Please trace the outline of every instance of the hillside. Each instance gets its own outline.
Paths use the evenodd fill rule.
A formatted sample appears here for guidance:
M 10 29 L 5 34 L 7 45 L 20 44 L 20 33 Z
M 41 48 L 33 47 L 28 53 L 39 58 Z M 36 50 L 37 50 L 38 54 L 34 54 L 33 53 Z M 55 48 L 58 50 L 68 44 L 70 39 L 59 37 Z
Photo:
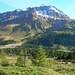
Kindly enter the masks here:
M 16 10 L 3 13 L 0 13 L 0 39 L 2 39 L 0 43 L 2 45 L 14 43 L 22 43 L 26 42 L 28 43 L 35 44 L 37 43 L 38 45 L 41 44 L 45 46 L 53 46 L 55 44 L 66 46 L 74 46 L 74 42 L 73 39 L 74 41 L 75 31 L 75 20 L 70 19 L 69 17 L 60 10 L 53 6 L 41 6 L 39 7 L 32 7 L 31 9 L 31 7 L 24 9 L 16 9 Z M 34 39 L 36 43 L 33 42 Z M 43 40 L 43 41 L 41 40 L 42 38 Z M 46 43 L 43 42 L 47 41 L 46 42 Z M 52 35 L 53 34 L 55 35 Z M 61 40 L 63 41 L 60 41 Z M 69 40 L 71 41 L 68 41 Z

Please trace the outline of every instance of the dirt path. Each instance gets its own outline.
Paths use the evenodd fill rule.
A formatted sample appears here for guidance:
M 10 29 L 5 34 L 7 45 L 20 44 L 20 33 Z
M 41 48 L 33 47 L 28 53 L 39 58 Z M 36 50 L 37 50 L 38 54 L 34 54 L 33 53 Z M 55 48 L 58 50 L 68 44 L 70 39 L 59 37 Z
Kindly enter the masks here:
M 0 48 L 15 48 L 17 46 L 21 46 L 22 44 L 23 43 L 20 43 L 16 44 L 12 44 L 4 45 L 0 45 Z

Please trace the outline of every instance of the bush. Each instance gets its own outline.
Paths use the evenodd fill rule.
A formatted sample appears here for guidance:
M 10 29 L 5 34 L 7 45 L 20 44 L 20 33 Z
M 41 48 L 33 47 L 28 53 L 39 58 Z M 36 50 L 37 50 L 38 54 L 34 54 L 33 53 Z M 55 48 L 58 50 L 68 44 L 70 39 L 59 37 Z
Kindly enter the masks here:
M 20 56 L 20 58 L 19 56 L 15 65 L 18 66 L 23 67 L 24 59 L 24 58 Z
M 9 75 L 6 73 L 2 70 L 0 70 L 0 75 Z
M 1 59 L 1 65 L 4 66 L 9 66 L 10 65 L 7 59 L 3 59 L 2 61 Z

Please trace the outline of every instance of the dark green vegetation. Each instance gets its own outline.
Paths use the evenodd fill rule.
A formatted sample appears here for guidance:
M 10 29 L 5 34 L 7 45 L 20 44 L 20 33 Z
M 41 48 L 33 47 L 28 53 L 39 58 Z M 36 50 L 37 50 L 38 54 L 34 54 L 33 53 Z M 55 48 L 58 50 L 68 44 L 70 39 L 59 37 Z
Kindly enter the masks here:
M 17 43 L 13 40 L 5 40 L 2 38 L 0 38 L 0 45 L 5 45 L 15 43 Z
M 28 43 L 33 44 L 47 46 L 53 46 L 53 44 L 56 44 L 66 46 L 75 46 L 75 35 L 71 34 L 65 34 L 63 33 L 59 34 L 51 33 L 49 34 L 43 34 L 39 37 L 35 36 L 30 40 L 29 39 Z
M 43 49 L 41 45 L 39 49 L 38 47 L 38 51 L 35 52 L 33 56 L 32 63 L 36 65 L 34 66 L 46 66 L 47 62 L 45 52 L 44 53 Z
M 22 51 L 27 50 L 27 54 L 33 55 L 31 56 L 35 59 L 38 59 L 36 58 L 41 59 L 39 58 L 38 57 L 39 56 L 40 56 L 44 58 L 45 57 L 41 55 L 41 53 L 44 54 L 42 51 L 40 51 L 39 47 L 41 46 L 30 44 L 24 44 L 20 47 L 15 48 L 11 48 L 3 49 L 3 51 L 8 55 L 20 55 L 21 50 L 24 54 L 24 52 Z M 52 57 L 54 57 L 52 58 L 57 57 L 59 59 L 67 59 L 65 60 L 71 59 L 75 59 L 75 51 L 66 51 L 62 50 L 64 51 L 59 50 L 61 51 L 57 50 L 59 47 L 56 49 L 53 47 L 54 48 L 50 47 L 44 47 L 43 45 L 43 49 L 46 55 L 46 57 L 49 57 L 47 58 Z M 35 56 L 37 55 L 35 54 L 37 51 L 38 54 L 37 58 Z M 60 50 L 62 47 L 63 46 L 60 46 Z M 39 52 L 38 53 L 38 51 L 39 51 Z

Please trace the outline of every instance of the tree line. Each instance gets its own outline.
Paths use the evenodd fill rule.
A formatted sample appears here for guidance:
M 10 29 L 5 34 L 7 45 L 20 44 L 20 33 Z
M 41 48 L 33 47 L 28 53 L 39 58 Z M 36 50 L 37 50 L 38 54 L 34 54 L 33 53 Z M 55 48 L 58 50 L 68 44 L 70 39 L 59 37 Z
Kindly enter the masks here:
M 58 57 L 56 58 L 59 59 L 68 59 L 66 60 L 71 59 L 75 59 L 75 51 L 73 52 L 65 52 L 59 53 Z
M 34 36 L 32 39 L 28 38 L 31 39 L 26 42 L 29 44 L 33 44 L 47 46 L 53 46 L 55 44 L 66 46 L 75 46 L 75 35 L 73 34 L 67 34 L 63 33 L 59 34 L 53 33 L 49 33 L 51 34 L 42 34 L 40 37 Z
M 21 47 L 11 48 L 9 48 L 3 49 L 6 54 L 9 55 L 19 55 L 21 51 L 26 49 L 27 50 L 27 54 L 31 54 L 33 57 L 36 51 L 37 52 L 40 45 L 27 44 L 23 44 Z M 64 59 L 75 58 L 75 52 L 71 51 L 73 52 L 69 52 L 59 51 L 53 48 L 49 47 L 47 47 L 43 46 L 43 50 L 45 51 L 46 55 L 48 58 L 51 57 L 57 57 L 59 59 Z

